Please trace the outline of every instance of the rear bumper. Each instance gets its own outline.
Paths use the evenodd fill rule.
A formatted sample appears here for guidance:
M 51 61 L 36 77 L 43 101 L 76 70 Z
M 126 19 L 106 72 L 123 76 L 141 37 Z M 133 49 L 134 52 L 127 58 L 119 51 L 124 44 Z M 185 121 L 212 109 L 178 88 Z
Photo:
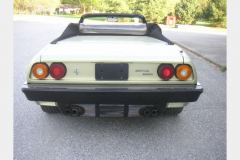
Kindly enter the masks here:
M 198 83 L 197 85 L 75 85 L 43 84 L 24 84 L 21 88 L 28 100 L 33 101 L 39 101 L 62 102 L 67 103 L 94 104 L 143 104 L 141 105 L 175 102 L 192 102 L 197 101 L 200 95 L 203 91 L 202 85 Z

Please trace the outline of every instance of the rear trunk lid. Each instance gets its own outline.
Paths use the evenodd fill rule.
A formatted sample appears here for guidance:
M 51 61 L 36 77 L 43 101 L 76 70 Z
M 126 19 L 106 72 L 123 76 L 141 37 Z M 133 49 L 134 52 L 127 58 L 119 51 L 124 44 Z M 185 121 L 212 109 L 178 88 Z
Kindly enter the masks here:
M 123 62 L 151 62 L 149 63 L 164 62 L 179 63 L 183 62 L 183 58 L 179 51 L 179 47 L 172 45 L 167 45 L 167 43 L 150 37 L 144 36 L 78 36 L 70 38 L 61 41 L 56 44 L 51 44 L 42 52 L 41 57 L 41 62 L 110 62 L 114 63 Z
M 41 56 L 41 62 L 45 63 L 50 67 L 55 62 L 64 64 L 67 71 L 66 75 L 61 80 L 56 80 L 49 75 L 41 83 L 77 84 L 180 84 L 190 84 L 194 83 L 194 78 L 193 76 L 186 81 L 179 82 L 179 80 L 175 75 L 171 80 L 167 81 L 162 80 L 158 75 L 158 67 L 162 64 L 172 64 L 174 68 L 179 64 L 183 64 L 183 58 L 179 47 L 175 45 L 169 45 L 165 42 L 146 36 L 76 36 L 60 41 L 56 44 L 50 44 L 43 50 L 39 53 Z M 27 83 L 40 83 L 40 81 L 34 77 L 31 72 Z

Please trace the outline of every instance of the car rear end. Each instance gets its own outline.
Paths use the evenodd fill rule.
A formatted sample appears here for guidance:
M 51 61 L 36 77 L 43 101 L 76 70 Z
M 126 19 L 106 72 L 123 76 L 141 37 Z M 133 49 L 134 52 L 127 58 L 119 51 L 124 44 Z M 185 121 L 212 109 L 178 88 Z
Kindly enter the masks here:
M 27 82 L 23 85 L 22 90 L 25 94 L 28 100 L 35 101 L 43 108 L 47 106 L 55 108 L 65 115 L 77 116 L 114 117 L 133 117 L 137 116 L 150 117 L 155 117 L 165 113 L 180 113 L 183 107 L 189 103 L 197 100 L 203 90 L 201 86 L 197 81 L 197 74 L 194 66 L 192 62 L 180 48 L 174 45 L 169 45 L 167 42 L 142 34 L 142 28 L 139 31 L 139 25 L 133 35 L 125 35 L 129 30 L 117 34 L 119 35 L 96 35 L 96 32 L 107 32 L 106 27 L 100 31 L 94 29 L 94 34 L 75 36 L 62 40 L 55 44 L 50 44 L 35 57 L 31 63 L 28 72 Z M 136 36 L 136 32 L 141 34 Z M 88 32 L 89 28 L 84 31 Z

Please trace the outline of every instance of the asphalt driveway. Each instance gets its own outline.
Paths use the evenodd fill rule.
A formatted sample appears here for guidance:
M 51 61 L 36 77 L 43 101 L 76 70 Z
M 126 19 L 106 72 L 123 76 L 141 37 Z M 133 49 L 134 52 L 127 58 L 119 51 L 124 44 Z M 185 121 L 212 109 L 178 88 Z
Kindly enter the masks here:
M 184 30 L 173 28 L 169 29 L 165 28 L 163 28 L 163 35 L 165 36 L 172 41 L 186 48 L 191 51 L 192 51 L 201 56 L 212 62 L 220 67 L 228 66 L 227 65 L 227 55 L 226 57 L 227 51 L 226 49 L 227 45 L 227 35 L 223 33 L 213 32 L 199 32 L 191 30 Z
M 156 118 L 94 118 L 80 117 L 76 118 L 64 116 L 60 114 L 47 114 L 41 111 L 40 107 L 33 102 L 28 101 L 20 89 L 23 83 L 26 79 L 28 66 L 31 60 L 39 50 L 51 41 L 59 36 L 68 24 L 21 21 L 14 21 L 14 159 L 43 159 L 47 160 L 58 159 L 226 159 L 226 73 L 221 72 L 218 68 L 199 58 L 190 53 L 187 53 L 192 59 L 197 69 L 198 79 L 204 88 L 204 91 L 197 102 L 189 104 L 179 116 L 163 116 Z

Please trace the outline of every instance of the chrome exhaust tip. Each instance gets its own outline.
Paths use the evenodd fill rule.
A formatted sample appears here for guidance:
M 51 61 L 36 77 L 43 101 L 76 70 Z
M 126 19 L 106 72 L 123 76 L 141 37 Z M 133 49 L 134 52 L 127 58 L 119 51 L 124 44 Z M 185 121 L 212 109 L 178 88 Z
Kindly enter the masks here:
M 159 116 L 159 110 L 157 109 L 151 109 L 151 117 L 155 117 Z
M 74 117 L 76 117 L 82 115 L 85 113 L 85 109 L 81 106 L 77 105 L 70 105 L 70 107 L 69 107 L 71 110 L 70 114 L 67 114 Z
M 144 107 L 139 110 L 139 115 L 145 117 L 158 117 L 160 114 L 160 110 L 158 108 L 146 106 L 147 107 Z
M 75 117 L 79 116 L 79 112 L 77 108 L 73 108 L 71 114 L 71 116 Z
M 70 116 L 72 112 L 72 109 L 70 108 L 66 108 L 64 112 L 65 115 L 69 115 Z
M 149 109 L 144 109 L 143 114 L 144 117 L 149 117 L 151 114 L 151 110 Z

